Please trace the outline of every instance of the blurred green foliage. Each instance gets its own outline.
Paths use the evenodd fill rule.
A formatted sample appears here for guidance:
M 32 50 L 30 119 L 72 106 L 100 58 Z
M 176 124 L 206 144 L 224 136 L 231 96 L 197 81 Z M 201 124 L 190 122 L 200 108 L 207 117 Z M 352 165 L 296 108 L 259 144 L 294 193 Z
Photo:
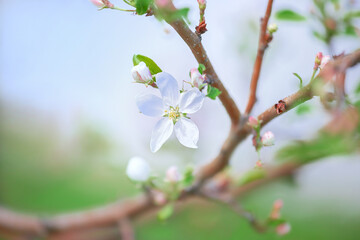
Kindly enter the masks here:
M 40 128 L 34 124 L 21 125 L 13 121 L 1 121 L 0 126 L 0 187 L 1 191 L 0 204 L 19 211 L 32 212 L 42 215 L 89 208 L 105 204 L 127 196 L 137 194 L 138 190 L 126 177 L 124 173 L 125 166 L 112 164 L 111 157 L 112 146 L 106 136 L 100 131 L 86 125 L 80 127 L 75 138 L 70 145 L 61 145 L 55 130 L 51 127 L 51 134 L 42 123 Z M 360 231 L 358 227 L 360 223 L 359 209 L 354 209 L 332 201 L 317 201 L 308 196 L 299 195 L 298 189 L 289 186 L 286 181 L 282 181 L 246 196 L 243 202 L 245 208 L 251 211 L 260 219 L 266 219 L 270 211 L 273 201 L 278 198 L 282 198 L 285 202 L 283 215 L 292 225 L 292 232 L 282 239 L 304 240 L 302 239 L 353 240 L 360 235 Z M 213 203 L 195 202 L 172 213 L 171 207 L 164 210 L 165 215 L 172 215 L 165 221 L 159 221 L 156 217 L 136 220 L 135 224 L 137 239 L 151 240 L 204 239 L 212 240 L 224 238 L 229 239 L 280 239 L 276 234 L 270 231 L 264 235 L 256 233 L 245 220 L 226 207 L 217 205 Z

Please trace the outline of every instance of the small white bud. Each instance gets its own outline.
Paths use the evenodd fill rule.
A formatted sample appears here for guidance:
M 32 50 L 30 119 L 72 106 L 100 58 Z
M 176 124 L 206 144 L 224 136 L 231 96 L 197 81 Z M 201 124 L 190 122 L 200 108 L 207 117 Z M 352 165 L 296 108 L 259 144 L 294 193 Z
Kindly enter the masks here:
M 267 132 L 262 136 L 261 141 L 262 145 L 265 146 L 270 146 L 274 145 L 275 139 L 275 138 L 274 134 L 270 131 Z
M 271 33 L 275 33 L 278 29 L 278 28 L 277 24 L 273 23 L 271 24 L 269 24 L 267 28 L 270 34 Z
M 131 158 L 128 164 L 126 171 L 127 176 L 132 180 L 134 181 L 143 182 L 148 180 L 150 176 L 150 167 L 148 163 L 142 158 L 138 157 L 135 157 Z
M 140 63 L 132 68 L 131 72 L 132 76 L 135 81 L 135 82 L 140 83 L 147 83 L 150 81 L 152 81 L 152 76 L 149 69 L 144 62 L 140 62 Z

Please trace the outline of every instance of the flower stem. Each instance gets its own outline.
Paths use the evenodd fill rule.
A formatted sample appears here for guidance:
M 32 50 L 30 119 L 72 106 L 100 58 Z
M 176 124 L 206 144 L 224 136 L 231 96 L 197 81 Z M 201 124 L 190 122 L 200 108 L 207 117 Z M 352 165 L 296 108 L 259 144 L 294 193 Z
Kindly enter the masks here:
M 131 10 L 119 8 L 115 6 L 111 9 L 127 12 L 135 12 L 135 10 Z
M 314 69 L 310 82 L 312 82 L 314 80 L 316 72 L 317 72 L 317 69 Z

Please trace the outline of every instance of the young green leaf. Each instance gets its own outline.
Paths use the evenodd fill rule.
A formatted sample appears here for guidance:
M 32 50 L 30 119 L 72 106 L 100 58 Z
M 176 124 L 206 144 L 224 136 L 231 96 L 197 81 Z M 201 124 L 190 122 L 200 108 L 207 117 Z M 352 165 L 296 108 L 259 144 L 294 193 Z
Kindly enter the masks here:
M 278 20 L 291 21 L 303 21 L 307 19 L 303 16 L 291 10 L 287 9 L 282 9 L 284 10 L 278 10 L 280 11 L 276 12 L 275 16 Z
M 356 32 L 355 27 L 350 24 L 347 24 L 345 28 L 344 34 L 345 33 L 346 35 L 353 36 L 357 36 Z
M 300 81 L 300 88 L 304 87 L 303 86 L 303 81 L 299 74 L 295 73 L 292 74 L 297 77 Z
M 220 90 L 216 88 L 211 86 L 212 85 L 208 85 L 207 91 L 207 95 L 206 96 L 213 100 L 215 100 L 217 96 L 218 96 L 222 93 L 221 92 Z
M 153 0 L 135 0 L 136 13 L 139 15 L 142 15 L 146 13 L 147 12 L 150 5 L 152 1 Z
M 360 82 L 359 82 L 355 90 L 355 94 L 358 95 L 360 95 Z
M 206 68 L 203 64 L 199 64 L 198 69 L 198 70 L 202 75 L 203 73 L 206 69 Z
M 193 174 L 193 168 L 191 167 L 187 167 L 187 169 L 185 171 L 184 176 L 182 181 L 184 186 L 190 186 L 193 182 L 195 178 Z
M 345 13 L 344 20 L 347 21 L 353 18 L 360 18 L 360 11 L 352 11 L 348 12 L 346 15 Z
M 299 105 L 296 109 L 296 114 L 298 115 L 302 115 L 310 112 L 311 110 L 311 109 L 310 105 L 304 103 L 304 104 Z
M 253 169 L 245 173 L 241 178 L 239 183 L 242 185 L 252 182 L 256 180 L 264 178 L 266 175 L 266 173 L 264 169 L 260 168 L 261 169 L 255 168 L 257 169 Z
M 133 57 L 133 65 L 135 66 L 139 64 L 140 62 L 144 62 L 146 64 L 150 71 L 152 75 L 154 75 L 162 71 L 158 65 L 151 59 L 145 56 L 141 55 L 136 55 L 136 53 Z
M 162 208 L 158 213 L 158 219 L 163 221 L 169 218 L 173 213 L 174 208 L 172 204 L 168 204 Z
M 313 31 L 313 35 L 320 40 L 324 42 L 326 42 L 327 41 L 325 36 L 320 33 L 316 31 Z

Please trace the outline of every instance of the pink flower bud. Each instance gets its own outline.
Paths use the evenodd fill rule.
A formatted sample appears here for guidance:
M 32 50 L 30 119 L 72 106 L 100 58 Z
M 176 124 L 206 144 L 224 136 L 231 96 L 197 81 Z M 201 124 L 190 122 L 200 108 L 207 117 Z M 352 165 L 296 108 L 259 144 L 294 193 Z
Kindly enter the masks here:
M 276 228 L 276 233 L 281 236 L 284 235 L 288 234 L 291 230 L 291 225 L 288 223 L 281 223 L 283 224 L 279 224 Z
M 320 66 L 323 56 L 322 52 L 318 52 L 315 59 L 314 70 L 317 69 L 318 69 L 319 65 Z
M 198 88 L 204 83 L 205 77 L 206 76 L 202 75 L 201 74 L 197 68 L 194 68 L 190 70 L 190 75 L 191 81 L 193 85 L 194 86 Z
M 283 201 L 280 199 L 279 199 L 274 202 L 272 210 L 270 216 L 271 219 L 279 219 L 280 217 L 280 213 L 281 209 L 283 206 Z
M 107 0 L 90 0 L 93 4 L 99 8 L 105 8 L 105 7 L 109 8 L 113 8 L 115 6 Z
M 199 5 L 200 9 L 205 9 L 206 8 L 206 4 L 207 4 L 206 0 L 197 0 L 197 1 Z
M 273 205 L 274 210 L 275 209 L 279 209 L 280 210 L 283 206 L 283 200 L 281 199 L 279 199 L 275 201 Z
M 155 0 L 156 5 L 159 7 L 165 7 L 169 5 L 170 1 L 171 0 Z
M 152 192 L 154 203 L 158 205 L 164 205 L 167 201 L 166 195 L 162 192 L 157 190 L 153 190 L 150 192 Z
M 256 167 L 261 168 L 263 167 L 263 162 L 262 164 L 261 160 L 258 160 L 256 163 Z
M 248 124 L 252 127 L 254 127 L 252 128 L 258 127 L 259 123 L 258 119 L 252 116 L 250 116 L 248 120 Z
M 133 79 L 138 83 L 147 83 L 150 81 L 152 81 L 152 76 L 149 69 L 144 62 L 140 62 L 139 64 L 133 67 L 131 71 Z
M 323 56 L 323 57 L 321 61 L 320 68 L 321 69 L 323 69 L 327 63 L 331 60 L 331 56 L 327 55 Z
M 262 145 L 265 146 L 270 146 L 274 145 L 275 138 L 274 134 L 270 131 L 267 132 L 262 136 L 261 141 Z
M 177 167 L 175 166 L 173 166 L 169 168 L 168 169 L 166 172 L 166 176 L 165 181 L 172 183 L 176 183 L 180 181 L 181 179 L 181 175 Z

